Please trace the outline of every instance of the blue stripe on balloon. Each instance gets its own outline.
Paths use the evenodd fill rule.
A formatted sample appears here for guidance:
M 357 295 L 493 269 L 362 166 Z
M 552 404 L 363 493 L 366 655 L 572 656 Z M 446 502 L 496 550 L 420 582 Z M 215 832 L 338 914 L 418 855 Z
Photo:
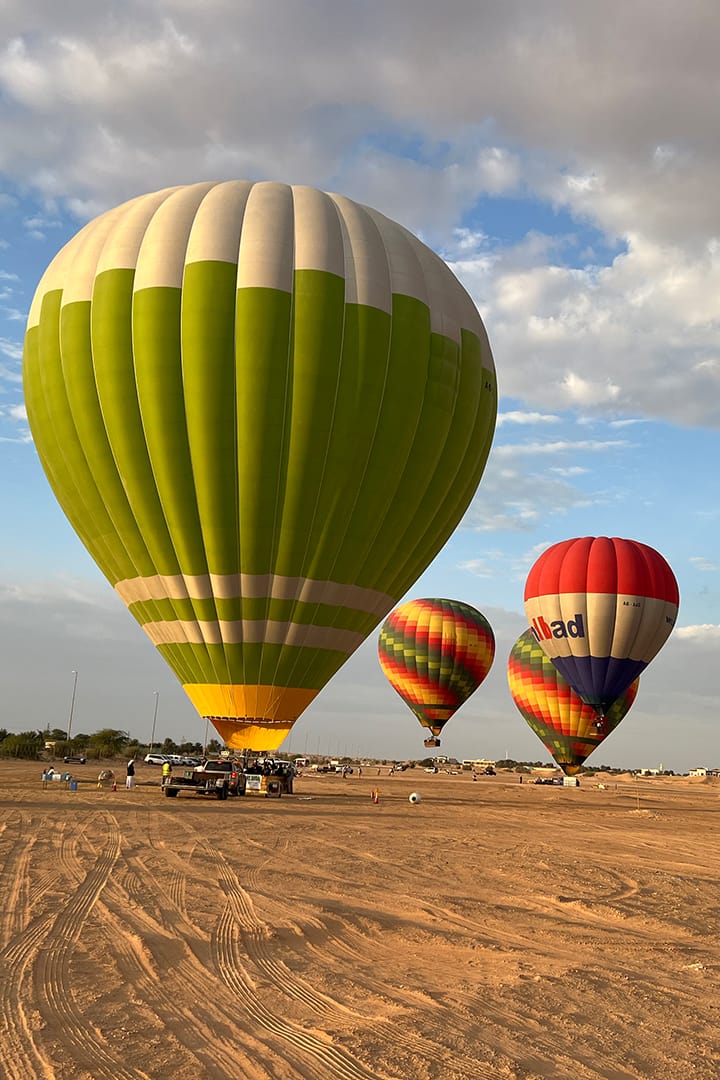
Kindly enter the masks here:
M 555 658 L 553 662 L 557 670 L 587 704 L 606 710 L 622 694 L 647 666 L 646 661 L 608 657 L 571 657 Z

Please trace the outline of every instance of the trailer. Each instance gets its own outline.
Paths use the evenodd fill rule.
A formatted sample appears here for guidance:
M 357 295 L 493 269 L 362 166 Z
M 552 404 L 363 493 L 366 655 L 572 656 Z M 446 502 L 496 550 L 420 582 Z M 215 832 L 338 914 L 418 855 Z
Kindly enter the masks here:
M 244 774 L 247 793 L 273 798 L 279 798 L 283 795 L 293 795 L 293 781 L 296 774 L 295 762 L 275 759 L 270 757 L 257 757 L 247 756 L 244 761 Z

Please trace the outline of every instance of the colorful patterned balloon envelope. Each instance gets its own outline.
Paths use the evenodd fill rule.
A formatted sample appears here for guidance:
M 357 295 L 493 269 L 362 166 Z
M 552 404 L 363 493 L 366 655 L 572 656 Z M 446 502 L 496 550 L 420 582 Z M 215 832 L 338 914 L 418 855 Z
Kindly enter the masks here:
M 438 736 L 446 723 L 483 681 L 491 668 L 495 652 L 495 642 L 493 632 L 486 618 L 471 605 L 447 599 L 421 599 L 405 603 L 392 612 L 381 629 L 378 647 L 381 668 L 393 687 L 425 728 L 429 729 L 434 738 L 426 740 L 426 746 L 439 745 Z
M 642 672 L 667 640 L 675 623 L 679 605 L 679 592 L 676 578 L 663 556 L 645 544 L 620 538 L 586 537 L 563 541 L 547 549 L 530 569 L 525 588 L 525 610 L 530 628 L 541 648 L 580 697 L 602 715 Z
M 429 564 L 456 527 L 479 484 L 493 437 L 497 400 L 493 358 L 477 308 L 444 262 L 405 229 L 365 206 L 305 187 L 237 181 L 171 188 L 134 199 L 90 222 L 55 257 L 39 284 L 29 314 L 24 353 L 25 393 L 30 426 L 42 465 L 59 502 L 86 547 L 183 685 L 191 700 L 231 747 L 271 750 L 278 746 L 302 711 Z
M 571 775 L 577 773 L 586 759 L 618 725 L 627 713 L 635 700 L 639 685 L 639 679 L 635 680 L 608 709 L 600 722 L 594 707 L 584 703 L 565 680 L 540 646 L 531 630 L 526 630 L 518 639 L 510 652 L 507 669 L 508 682 L 513 701 L 524 718 L 565 773 Z

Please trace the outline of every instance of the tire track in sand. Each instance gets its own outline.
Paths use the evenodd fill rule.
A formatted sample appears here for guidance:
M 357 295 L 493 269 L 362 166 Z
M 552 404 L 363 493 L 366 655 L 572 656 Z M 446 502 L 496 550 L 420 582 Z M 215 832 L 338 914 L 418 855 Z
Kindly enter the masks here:
M 4 856 L 0 880 L 0 896 L 4 897 L 0 915 L 0 1036 L 6 1080 L 25 1080 L 29 1077 L 53 1077 L 49 1060 L 37 1048 L 31 1024 L 22 1003 L 21 991 L 27 971 L 50 929 L 54 915 L 49 913 L 33 922 L 31 915 L 32 906 L 53 883 L 55 877 L 50 870 L 43 873 L 31 889 L 29 877 L 29 859 L 34 837 L 25 843 L 33 820 L 28 813 L 20 813 L 16 820 L 3 824 L 2 841 L 11 840 L 11 851 Z
M 257 944 L 261 935 L 267 935 L 268 927 L 257 919 L 250 899 L 221 852 L 206 842 L 204 846 L 207 855 L 214 863 L 228 902 L 215 928 L 211 944 L 219 974 L 226 986 L 231 989 L 246 1013 L 258 1024 L 277 1037 L 295 1053 L 304 1053 L 317 1063 L 313 1077 L 319 1077 L 318 1065 L 331 1080 L 381 1080 L 379 1074 L 373 1072 L 342 1049 L 334 1046 L 328 1037 L 323 1038 L 279 1017 L 263 1004 L 241 961 L 238 946 L 238 935 L 242 934 L 248 957 L 283 991 L 312 1007 L 313 996 L 302 982 L 293 976 L 283 964 L 267 963 L 265 954 Z M 322 995 L 322 1003 L 327 1008 L 335 1008 L 347 1015 L 350 1011 Z
M 215 942 L 221 962 L 223 977 L 231 983 L 239 994 L 246 995 L 247 988 L 238 959 L 238 934 L 250 960 L 279 990 L 308 1007 L 313 1013 L 332 1018 L 344 1024 L 368 1023 L 368 1017 L 317 991 L 302 979 L 298 978 L 284 962 L 276 959 L 267 947 L 269 928 L 256 914 L 251 898 L 222 854 L 207 845 L 208 854 L 214 856 L 221 885 L 228 899 L 228 908 L 218 924 Z M 446 1064 L 454 1067 L 459 1075 L 480 1080 L 495 1080 L 498 1072 L 486 1068 L 473 1059 L 441 1047 L 419 1035 L 407 1034 L 384 1016 L 370 1018 L 376 1036 L 379 1028 L 386 1028 L 388 1044 L 403 1048 L 427 1060 L 435 1058 L 441 1053 Z M 331 1076 L 355 1077 L 372 1075 L 366 1071 L 350 1073 L 337 1071 L 337 1064 L 331 1063 Z M 292 1027 L 283 1034 L 298 1046 L 299 1035 L 306 1041 L 308 1035 Z M 277 1030 L 277 1018 L 266 1010 L 265 1022 L 272 1021 L 272 1030 Z M 358 1068 L 357 1062 L 348 1055 L 351 1068 Z M 376 990 L 387 994 L 387 987 L 378 984 Z M 327 1059 L 327 1048 L 320 1042 L 323 1049 Z
M 30 909 L 48 889 L 57 883 L 57 870 L 48 868 L 38 876 L 34 884 L 22 890 L 27 896 L 27 907 L 14 915 L 15 921 L 23 924 L 0 952 L 0 1036 L 3 1048 L 5 1074 L 9 1080 L 26 1080 L 30 1077 L 44 1077 L 54 1080 L 56 1074 L 51 1062 L 38 1046 L 22 1000 L 22 990 L 28 969 L 32 967 L 46 940 L 50 937 L 57 914 L 52 911 L 33 921 Z M 59 856 L 58 864 L 68 871 L 66 852 L 69 845 L 63 827 L 53 840 Z M 26 824 L 32 825 L 32 820 L 23 814 L 16 823 L 21 829 L 14 838 L 17 846 L 24 837 Z M 13 869 L 19 875 L 21 871 L 18 860 L 8 859 L 3 870 L 7 874 Z M 82 877 L 82 871 L 70 875 L 72 881 Z
M 0 853 L 3 857 L 0 872 L 0 896 L 2 900 L 0 907 L 0 948 L 5 947 L 23 929 L 27 922 L 30 902 L 28 869 L 30 860 L 30 853 L 34 840 L 31 830 L 32 818 L 27 812 L 20 812 L 15 820 L 9 823 L 0 836 Z M 7 845 L 9 850 L 5 851 Z
M 31 924 L 0 953 L 0 1040 L 2 1044 L 6 1080 L 26 1080 L 30 1077 L 54 1080 L 55 1074 L 48 1059 L 42 1055 L 36 1044 L 32 1029 L 21 1002 L 21 990 L 27 969 L 31 965 L 51 928 L 54 916 L 50 914 Z
M 245 972 L 238 954 L 235 917 L 230 902 L 218 921 L 212 944 L 218 971 L 223 981 L 232 991 L 243 1010 L 259 1025 L 281 1039 L 291 1052 L 310 1056 L 317 1063 L 312 1075 L 315 1079 L 325 1075 L 331 1080 L 381 1080 L 380 1076 L 355 1060 L 349 1053 L 333 1045 L 329 1038 L 324 1039 L 280 1018 L 266 1007 L 260 999 L 255 988 Z
M 234 997 L 218 980 L 217 974 L 209 960 L 209 936 L 191 921 L 184 908 L 178 910 L 138 855 L 120 852 L 125 872 L 115 872 L 96 904 L 98 927 L 107 938 L 123 980 L 134 987 L 136 995 L 161 1024 L 165 1039 L 171 1036 L 179 1045 L 177 1068 L 206 1069 L 203 1074 L 216 1080 L 249 1074 L 257 1068 L 257 1062 L 278 1052 L 278 1047 L 258 1038 L 249 1029 L 243 1032 L 242 1045 L 233 1047 L 232 1062 L 236 1072 L 228 1073 L 228 1048 L 236 1033 L 228 1021 L 236 1005 Z M 176 882 L 183 874 L 172 865 L 179 859 L 172 849 L 163 845 L 152 845 L 156 853 L 162 853 Z M 142 882 L 142 904 L 129 905 L 125 887 L 129 882 L 134 891 L 136 881 Z M 192 1058 L 192 1066 L 181 1060 L 182 1049 Z M 187 989 L 191 985 L 195 997 L 188 1002 Z
M 107 884 L 120 852 L 120 832 L 114 819 L 107 815 L 108 830 L 105 846 L 66 904 L 54 919 L 43 948 L 39 951 L 34 967 L 41 1010 L 46 1012 L 51 1030 L 63 1031 L 63 1042 L 72 1051 L 75 1061 L 96 1080 L 152 1080 L 148 1075 L 138 1070 L 128 1071 L 96 1029 L 89 1026 L 73 996 L 69 971 L 71 956 L 88 916 Z M 73 862 L 64 844 L 63 859 L 68 866 Z

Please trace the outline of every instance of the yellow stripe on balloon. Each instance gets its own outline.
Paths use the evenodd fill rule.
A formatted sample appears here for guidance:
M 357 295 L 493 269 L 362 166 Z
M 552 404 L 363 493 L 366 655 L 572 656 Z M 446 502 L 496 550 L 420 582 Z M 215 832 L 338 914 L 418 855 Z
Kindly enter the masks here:
M 205 717 L 212 717 L 215 727 L 226 718 L 235 716 L 245 722 L 256 722 L 260 725 L 278 723 L 291 725 L 316 696 L 319 690 L 314 689 L 258 685 L 222 684 L 185 684 L 184 689 L 200 714 Z

